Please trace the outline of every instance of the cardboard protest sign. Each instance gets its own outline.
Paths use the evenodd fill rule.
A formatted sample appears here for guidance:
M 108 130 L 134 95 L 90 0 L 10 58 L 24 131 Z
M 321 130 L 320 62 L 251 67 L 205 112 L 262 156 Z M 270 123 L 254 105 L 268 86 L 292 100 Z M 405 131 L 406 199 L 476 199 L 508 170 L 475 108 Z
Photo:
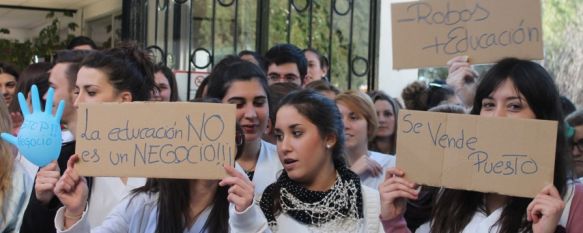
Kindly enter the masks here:
M 553 183 L 555 150 L 557 131 L 557 122 L 539 120 L 484 117 L 470 115 L 401 110 L 398 117 L 397 152 L 397 166 L 405 171 L 407 178 L 420 184 L 457 189 L 471 190 L 483 192 L 493 192 L 507 195 L 525 197 L 533 197 L 540 192 L 545 185 Z
M 81 175 L 88 176 L 116 176 L 195 179 L 219 179 L 227 176 L 222 164 L 233 166 L 236 152 L 235 131 L 235 106 L 226 104 L 202 103 L 177 103 L 135 102 L 133 103 L 116 103 L 82 104 L 78 110 L 78 116 L 76 152 L 80 157 L 80 162 L 76 167 Z
M 425 0 L 392 4 L 393 65 L 394 69 L 444 66 L 449 59 L 459 55 L 467 55 L 472 59 L 472 63 L 492 63 L 509 56 L 532 60 L 543 59 L 543 43 L 541 7 L 541 0 L 491 0 L 487 1 L 471 0 Z

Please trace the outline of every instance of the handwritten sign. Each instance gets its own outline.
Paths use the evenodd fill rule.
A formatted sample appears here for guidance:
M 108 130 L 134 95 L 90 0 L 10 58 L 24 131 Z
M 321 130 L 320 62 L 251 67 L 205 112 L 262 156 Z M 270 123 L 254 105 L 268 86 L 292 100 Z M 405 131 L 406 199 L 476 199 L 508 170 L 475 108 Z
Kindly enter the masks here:
M 444 66 L 448 60 L 457 55 L 469 55 L 474 63 L 492 63 L 509 56 L 532 60 L 543 59 L 543 47 L 541 15 L 541 0 L 491 0 L 487 1 L 471 0 L 427 0 L 392 4 L 393 62 L 394 69 Z
M 114 176 L 199 179 L 219 179 L 226 176 L 223 164 L 233 165 L 233 161 L 236 153 L 235 134 L 235 106 L 224 104 L 198 103 L 162 103 L 149 102 L 145 103 L 117 103 L 85 104 L 80 106 L 78 110 L 78 119 L 76 152 L 80 157 L 81 162 L 76 166 L 82 176 Z
M 485 192 L 494 192 L 507 195 L 525 197 L 533 197 L 542 190 L 545 185 L 553 183 L 557 122 L 539 120 L 483 117 L 471 115 L 451 114 L 402 110 L 398 117 L 397 154 L 397 166 L 405 170 L 407 178 L 418 183 L 434 186 Z

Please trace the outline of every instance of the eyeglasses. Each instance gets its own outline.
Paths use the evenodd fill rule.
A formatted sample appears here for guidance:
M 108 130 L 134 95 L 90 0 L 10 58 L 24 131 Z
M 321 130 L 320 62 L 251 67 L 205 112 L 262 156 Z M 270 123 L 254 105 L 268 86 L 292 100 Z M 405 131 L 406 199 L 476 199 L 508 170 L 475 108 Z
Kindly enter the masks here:
M 572 142 L 572 148 L 576 148 L 575 147 L 581 152 L 583 152 L 583 139 L 579 139 L 578 141 L 574 142 Z

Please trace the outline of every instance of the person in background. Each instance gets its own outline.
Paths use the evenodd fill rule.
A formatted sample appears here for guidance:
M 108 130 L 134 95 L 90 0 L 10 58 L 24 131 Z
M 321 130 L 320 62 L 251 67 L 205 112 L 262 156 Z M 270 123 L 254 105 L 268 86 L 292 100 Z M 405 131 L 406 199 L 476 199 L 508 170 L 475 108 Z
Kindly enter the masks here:
M 152 96 L 152 100 L 155 101 L 174 102 L 179 101 L 177 84 L 175 76 L 171 69 L 162 64 L 157 64 L 154 69 L 154 76 L 157 89 L 154 92 Z
M 67 45 L 67 50 L 96 50 L 98 49 L 95 43 L 91 38 L 84 36 L 78 36 L 73 38 L 72 38 Z
M 74 100 L 72 105 L 76 110 L 81 103 L 88 103 L 148 101 L 155 87 L 153 72 L 153 65 L 145 51 L 128 44 L 121 47 L 102 51 L 95 51 L 88 54 L 78 66 L 73 94 Z M 94 177 L 91 186 L 91 195 L 88 202 L 93 208 L 88 209 L 88 220 L 92 226 L 100 225 L 111 210 L 128 194 L 131 189 L 141 186 L 145 183 L 145 179 L 141 178 Z M 55 194 L 53 190 L 60 175 L 60 167 L 54 162 L 45 167 L 47 172 L 40 176 L 42 169 L 37 175 L 37 184 L 35 188 L 40 203 L 46 203 L 42 200 L 52 200 Z M 60 206 L 61 202 L 55 203 L 47 202 L 49 207 Z M 45 219 L 49 213 L 54 215 L 56 211 L 54 207 L 50 209 L 54 211 L 43 215 Z M 58 62 L 50 73 L 57 72 Z M 37 219 L 31 216 L 33 225 Z M 58 101 L 56 92 L 54 101 Z M 63 120 L 65 117 L 66 109 L 63 114 Z M 49 225 L 41 225 L 42 228 Z
M 396 154 L 396 143 L 397 121 L 399 106 L 395 100 L 383 92 L 381 91 L 374 91 L 369 94 L 374 104 L 379 124 L 375 137 L 370 141 L 369 146 L 370 150 L 385 154 L 394 155 Z
M 267 125 L 269 121 L 270 95 L 265 74 L 261 68 L 250 62 L 240 60 L 238 57 L 238 61 L 226 62 L 219 69 L 218 65 L 209 76 L 208 93 L 207 97 L 219 99 L 224 103 L 232 104 L 236 105 L 236 119 L 245 134 L 245 146 L 240 159 L 236 163 L 236 169 L 248 176 L 255 186 L 255 196 L 260 197 L 265 187 L 275 181 L 278 173 L 283 167 L 277 157 L 276 147 L 268 142 L 261 140 L 266 131 Z
M 266 132 L 263 136 L 263 140 L 268 142 L 272 144 L 276 143 L 273 130 L 275 119 L 275 109 L 278 105 L 281 99 L 282 99 L 290 93 L 297 90 L 302 89 L 295 83 L 284 82 L 282 83 L 276 83 L 269 86 L 270 98 L 270 106 L 272 106 L 270 109 L 268 126 Z
M 577 110 L 568 115 L 565 119 L 569 126 L 573 128 L 573 135 L 569 139 L 570 149 L 573 161 L 573 168 L 578 179 L 579 178 L 583 177 L 583 110 Z
M 442 81 L 438 80 L 435 80 L 427 84 L 421 81 L 417 81 L 412 83 L 405 87 L 402 93 L 402 97 L 405 104 L 405 109 L 413 110 L 426 111 L 431 108 L 437 106 L 441 104 L 458 104 L 462 105 L 462 101 L 455 93 L 453 89 Z
M 52 109 L 56 109 L 61 100 L 65 101 L 65 105 L 61 121 L 63 128 L 61 132 L 62 140 L 61 150 L 58 159 L 45 167 L 39 168 L 23 158 L 18 161 L 27 162 L 27 168 L 34 168 L 34 192 L 30 194 L 29 202 L 23 217 L 23 223 L 20 229 L 20 233 L 54 233 L 54 217 L 57 210 L 62 204 L 54 194 L 53 189 L 58 179 L 67 167 L 67 162 L 70 156 L 75 153 L 75 137 L 77 122 L 77 111 L 73 104 L 75 99 L 75 84 L 81 61 L 92 52 L 77 50 L 63 50 L 57 52 L 55 58 L 53 66 L 49 72 L 48 83 L 54 90 Z M 46 91 L 42 99 L 47 99 Z M 93 179 L 88 179 L 90 185 Z
M 570 166 L 570 160 L 564 130 L 563 116 L 557 89 L 552 78 L 543 67 L 534 62 L 512 58 L 507 58 L 498 62 L 483 76 L 478 84 L 471 114 L 487 117 L 503 117 L 527 119 L 553 120 L 558 122 L 556 145 L 556 152 L 552 155 L 555 159 L 554 168 L 554 182 L 545 187 L 533 198 L 514 197 L 491 193 L 446 189 L 439 192 L 432 213 L 431 220 L 420 227 L 416 232 L 430 232 L 434 233 L 449 232 L 478 232 L 483 231 L 500 233 L 521 232 L 547 233 L 558 232 L 583 232 L 583 223 L 579 219 L 583 214 L 583 185 L 570 182 L 574 175 Z M 415 200 L 419 198 L 416 184 L 403 177 L 406 171 L 395 168 L 387 171 L 387 176 L 391 177 L 384 182 L 380 189 L 383 204 L 392 218 L 404 212 L 407 199 Z
M 262 68 L 265 66 L 265 58 L 258 53 L 254 51 L 246 50 L 242 50 L 244 51 L 239 52 L 238 56 L 243 60 L 251 62 L 257 65 Z
M 36 85 L 40 93 L 45 93 L 49 88 L 48 75 L 48 71 L 52 68 L 52 64 L 47 62 L 38 63 L 32 64 L 26 67 L 21 73 L 16 87 L 17 87 L 16 93 L 22 92 L 25 97 L 28 100 L 30 108 L 30 101 L 29 90 L 31 89 L 32 85 Z M 20 127 L 24 119 L 23 118 L 21 112 L 20 106 L 18 102 L 18 98 L 12 98 L 12 103 L 9 104 L 9 110 L 12 120 L 13 131 L 12 131 L 14 135 L 17 135 Z M 45 106 L 45 99 L 40 99 L 41 106 Z
M 384 170 L 395 166 L 395 157 L 392 155 L 383 154 L 369 150 L 368 143 L 374 138 L 379 124 L 373 102 L 368 95 L 359 91 L 348 90 L 338 95 L 335 100 L 342 117 L 346 142 L 345 147 L 345 153 L 350 169 L 359 175 L 362 184 L 374 189 L 378 188 L 378 186 L 384 179 Z
M 322 79 L 320 80 L 313 81 L 305 85 L 306 90 L 307 89 L 311 89 L 333 100 L 336 96 L 336 95 L 340 94 L 340 90 L 334 86 L 324 79 Z
M 307 48 L 302 51 L 304 54 L 308 63 L 307 73 L 304 80 L 304 85 L 306 85 L 313 81 L 322 80 L 322 79 L 326 80 L 326 78 L 328 71 L 328 67 L 326 64 L 325 57 L 320 54 L 316 49 L 311 48 Z
M 0 96 L 4 98 L 4 102 L 10 107 L 11 104 L 15 98 L 16 94 L 17 86 L 17 82 L 19 77 L 19 73 L 13 66 L 9 64 L 4 62 L 0 62 Z
M 271 48 L 265 55 L 266 63 L 265 70 L 267 74 L 269 85 L 280 82 L 293 82 L 299 86 L 303 86 L 305 77 L 307 73 L 307 61 L 304 55 L 300 49 L 294 45 L 290 44 L 278 44 Z
M 18 162 L 15 162 L 11 147 L 8 143 L 0 138 L 0 232 L 18 232 L 22 223 L 22 218 L 27 204 L 31 189 L 32 183 L 25 171 Z M 0 132 L 10 132 L 12 128 L 8 107 L 5 102 L 4 99 L 0 98 Z
M 45 93 L 49 88 L 48 75 L 49 77 L 48 71 L 53 67 L 51 63 L 42 62 L 29 65 L 20 75 L 17 87 L 17 91 L 23 93 L 28 103 L 29 108 L 31 109 L 31 97 L 29 92 L 32 86 L 36 85 L 40 93 Z M 12 133 L 16 136 L 19 131 L 24 119 L 21 113 L 20 105 L 18 102 L 18 98 L 14 98 L 12 103 L 9 108 L 13 129 Z M 22 154 L 18 153 L 14 161 L 21 164 L 29 178 L 31 183 L 32 183 L 39 168 L 26 159 Z M 43 99 L 40 100 L 41 106 L 45 106 L 45 102 Z

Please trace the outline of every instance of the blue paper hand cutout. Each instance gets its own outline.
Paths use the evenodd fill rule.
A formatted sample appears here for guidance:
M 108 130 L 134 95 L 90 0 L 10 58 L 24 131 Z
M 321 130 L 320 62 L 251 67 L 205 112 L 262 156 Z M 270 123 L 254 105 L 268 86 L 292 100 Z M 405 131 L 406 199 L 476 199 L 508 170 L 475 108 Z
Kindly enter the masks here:
M 48 90 L 44 113 L 41 109 L 39 95 L 37 85 L 33 85 L 31 89 L 32 107 L 33 111 L 30 113 L 25 97 L 21 92 L 17 95 L 24 119 L 17 138 L 8 133 L 1 133 L 1 138 L 17 147 L 21 154 L 34 164 L 38 166 L 44 166 L 57 159 L 60 153 L 62 141 L 60 123 L 64 108 L 65 103 L 61 99 L 54 117 L 52 114 L 52 106 L 54 94 L 53 87 Z

